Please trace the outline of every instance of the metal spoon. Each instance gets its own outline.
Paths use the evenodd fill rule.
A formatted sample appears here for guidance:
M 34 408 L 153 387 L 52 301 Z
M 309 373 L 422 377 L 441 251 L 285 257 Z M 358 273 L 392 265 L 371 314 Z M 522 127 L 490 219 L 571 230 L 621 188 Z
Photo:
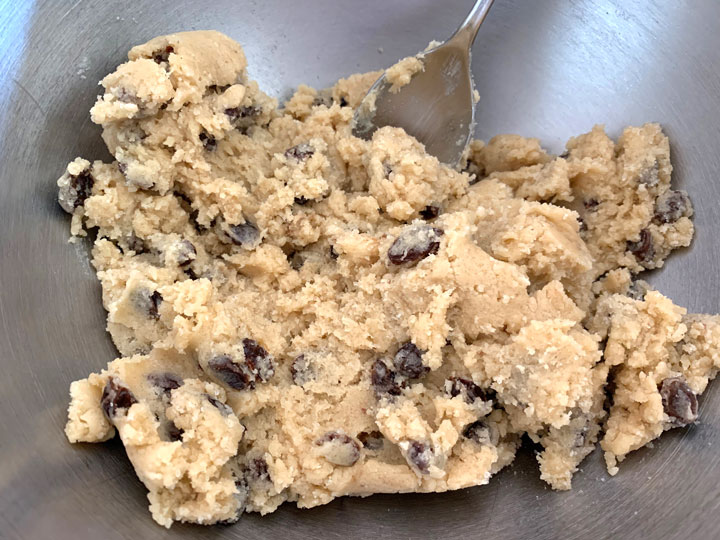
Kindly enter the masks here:
M 475 107 L 474 86 L 470 65 L 470 50 L 478 30 L 494 0 L 477 0 L 471 11 L 452 37 L 442 44 L 418 55 L 424 65 L 424 70 L 415 74 L 407 84 L 394 93 L 390 91 L 391 85 L 384 75 L 377 80 L 356 110 L 353 122 L 353 135 L 368 140 L 378 128 L 389 125 L 403 128 L 425 145 L 427 152 L 450 166 L 457 166 L 474 130 L 474 113 Z

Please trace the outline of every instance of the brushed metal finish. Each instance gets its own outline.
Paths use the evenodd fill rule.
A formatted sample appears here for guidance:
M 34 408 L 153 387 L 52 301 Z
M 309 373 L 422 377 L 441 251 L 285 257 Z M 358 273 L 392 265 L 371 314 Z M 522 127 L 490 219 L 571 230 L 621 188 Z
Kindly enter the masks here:
M 350 72 L 374 69 L 421 50 L 431 39 L 448 36 L 470 7 L 470 0 L 364 0 L 318 0 L 314 2 L 214 0 L 210 2 L 138 0 L 0 1 L 0 394 L 0 537 L 6 539 L 285 538 L 428 538 L 555 539 L 560 538 L 697 539 L 720 538 L 720 392 L 714 383 L 701 400 L 701 424 L 666 434 L 654 447 L 631 454 L 615 478 L 606 477 L 598 451 L 583 464 L 570 493 L 554 493 L 540 482 L 531 449 L 522 451 L 517 463 L 483 487 L 436 495 L 376 496 L 364 499 L 342 499 L 317 509 L 299 510 L 288 504 L 264 519 L 252 514 L 231 527 L 174 526 L 169 532 L 153 524 L 146 507 L 145 490 L 135 477 L 118 443 L 70 447 L 63 434 L 69 382 L 103 366 L 116 354 L 106 335 L 99 288 L 86 257 L 87 245 L 68 245 L 68 220 L 56 203 L 55 180 L 72 157 L 109 158 L 87 113 L 98 92 L 97 81 L 122 61 L 128 48 L 156 35 L 187 29 L 216 28 L 243 43 L 252 74 L 267 91 L 281 97 L 300 82 L 323 86 Z M 532 133 L 557 152 L 565 139 L 603 121 L 613 136 L 626 124 L 661 121 L 672 139 L 676 183 L 689 191 L 695 204 L 698 233 L 692 248 L 670 258 L 665 268 L 649 278 L 666 294 L 694 311 L 719 311 L 720 223 L 720 3 L 713 0 L 549 0 L 541 2 L 497 0 L 474 46 L 473 69 L 481 100 L 477 111 L 478 135 L 485 138 L 500 132 Z
M 394 88 L 384 73 L 373 85 L 356 110 L 353 120 L 353 134 L 368 141 L 378 128 L 385 126 L 399 126 L 423 143 L 427 152 L 452 167 L 457 166 L 475 130 L 474 115 L 475 107 L 474 84 L 472 75 L 470 50 L 480 27 L 494 0 L 477 0 L 463 22 L 449 39 L 422 54 L 423 71 L 413 75 L 408 83 L 399 88 Z

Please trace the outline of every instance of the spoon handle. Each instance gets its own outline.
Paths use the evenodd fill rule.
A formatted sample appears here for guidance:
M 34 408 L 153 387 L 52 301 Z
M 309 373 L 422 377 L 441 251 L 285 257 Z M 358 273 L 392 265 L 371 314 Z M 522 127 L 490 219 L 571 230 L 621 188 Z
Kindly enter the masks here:
M 456 41 L 465 44 L 468 49 L 472 46 L 480 26 L 484 20 L 494 0 L 476 0 L 475 4 L 463 22 L 456 31 L 454 35 L 447 41 Z

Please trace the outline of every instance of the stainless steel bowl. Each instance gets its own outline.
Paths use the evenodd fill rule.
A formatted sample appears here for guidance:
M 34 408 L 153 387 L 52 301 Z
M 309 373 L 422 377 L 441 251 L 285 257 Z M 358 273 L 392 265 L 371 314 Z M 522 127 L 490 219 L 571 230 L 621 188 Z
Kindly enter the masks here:
M 105 332 L 99 290 L 82 244 L 68 246 L 68 220 L 56 203 L 55 180 L 73 157 L 107 158 L 97 127 L 90 123 L 88 111 L 98 92 L 97 81 L 122 61 L 129 47 L 156 35 L 188 29 L 219 29 L 244 44 L 252 74 L 268 92 L 283 97 L 299 82 L 322 86 L 352 72 L 371 70 L 422 49 L 432 38 L 446 38 L 468 10 L 471 0 L 416 0 L 214 1 L 0 0 L 0 455 L 0 538 L 27 539 L 262 538 L 487 538 L 491 539 L 622 538 L 720 539 L 720 393 L 714 384 L 701 399 L 701 424 L 667 434 L 651 448 L 632 453 L 615 478 L 607 477 L 597 451 L 584 463 L 571 492 L 553 493 L 540 480 L 531 450 L 524 450 L 516 463 L 485 486 L 446 494 L 390 496 L 338 500 L 324 507 L 302 511 L 289 504 L 270 516 L 246 515 L 237 525 L 208 529 L 179 525 L 166 532 L 150 520 L 143 485 L 136 479 L 119 443 L 71 447 L 62 435 L 70 382 L 104 366 L 116 353 Z M 673 141 L 676 183 L 689 191 L 695 203 L 697 236 L 691 249 L 672 256 L 663 270 L 650 277 L 658 288 L 692 311 L 720 312 L 720 234 L 720 2 L 661 0 L 497 0 L 474 46 L 473 66 L 479 93 L 478 136 L 485 138 L 504 131 L 539 136 L 551 150 L 559 151 L 564 140 L 602 121 L 613 136 L 626 124 L 660 121 Z

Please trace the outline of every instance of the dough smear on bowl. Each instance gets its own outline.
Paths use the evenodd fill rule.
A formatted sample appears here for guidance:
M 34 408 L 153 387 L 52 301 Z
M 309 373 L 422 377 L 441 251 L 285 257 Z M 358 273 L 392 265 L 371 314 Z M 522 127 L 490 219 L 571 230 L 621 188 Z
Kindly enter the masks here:
M 612 475 L 623 457 L 674 427 L 692 424 L 698 416 L 698 397 L 720 366 L 720 318 L 691 314 L 635 277 L 642 270 L 661 267 L 672 249 L 689 245 L 693 232 L 688 194 L 672 189 L 668 139 L 657 124 L 626 128 L 615 142 L 599 126 L 569 141 L 563 155 L 549 155 L 535 139 L 510 134 L 472 143 L 462 172 L 444 167 L 401 129 L 385 127 L 366 142 L 350 135 L 353 111 L 379 72 L 354 75 L 321 92 L 303 85 L 282 108 L 248 77 L 242 47 L 218 32 L 188 32 L 159 37 L 130 50 L 129 60 L 102 81 L 104 93 L 90 111 L 115 162 L 74 160 L 58 182 L 60 205 L 72 215 L 72 235 L 96 232 L 91 258 L 102 286 L 108 329 L 121 355 L 104 369 L 72 384 L 66 435 L 71 442 L 101 442 L 119 434 L 138 475 L 148 489 L 152 516 L 165 527 L 177 521 L 209 524 L 236 520 L 243 511 L 270 513 L 286 500 L 310 508 L 344 495 L 452 490 L 482 484 L 512 461 L 524 433 L 543 448 L 538 457 L 541 477 L 555 489 L 569 489 L 577 466 L 599 441 Z

